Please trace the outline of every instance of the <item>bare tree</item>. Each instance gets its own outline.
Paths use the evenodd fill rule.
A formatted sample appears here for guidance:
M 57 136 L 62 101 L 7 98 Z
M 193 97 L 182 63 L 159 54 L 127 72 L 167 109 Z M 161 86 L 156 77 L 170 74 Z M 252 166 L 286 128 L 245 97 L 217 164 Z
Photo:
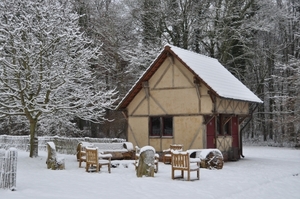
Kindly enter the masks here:
M 103 121 L 105 112 L 115 101 L 114 96 L 116 91 L 107 89 L 104 81 L 98 78 L 97 88 L 93 83 L 93 74 L 90 66 L 93 60 L 96 60 L 99 52 L 97 48 L 94 48 L 92 42 L 85 37 L 79 30 L 78 22 L 79 16 L 72 11 L 71 1 L 47 0 L 42 1 L 36 0 L 31 0 L 27 1 L 17 0 L 13 1 L 7 0 L 3 0 L 0 4 L 0 98 L 0 116 L 4 117 L 20 115 L 26 118 L 29 123 L 30 131 L 30 157 L 37 156 L 37 133 L 36 128 L 39 121 L 51 117 L 51 115 L 72 118 L 76 117 L 95 122 Z

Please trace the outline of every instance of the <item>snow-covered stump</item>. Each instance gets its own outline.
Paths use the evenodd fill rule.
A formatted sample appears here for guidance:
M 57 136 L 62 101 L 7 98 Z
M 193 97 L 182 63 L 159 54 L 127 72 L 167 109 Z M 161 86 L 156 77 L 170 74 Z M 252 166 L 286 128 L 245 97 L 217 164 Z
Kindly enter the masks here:
M 149 146 L 145 146 L 144 148 L 143 146 L 140 150 L 139 160 L 136 173 L 137 177 L 147 176 L 148 177 L 154 177 L 154 173 L 155 155 L 155 150 L 153 147 Z
M 17 167 L 17 163 L 18 153 L 16 148 L 8 148 L 10 149 L 5 152 L 2 150 L 0 152 L 0 188 L 8 188 L 13 191 L 17 190 L 16 189 L 16 183 Z M 6 153 L 5 154 L 5 155 L 2 154 Z
M 47 142 L 47 148 L 48 154 L 46 162 L 47 166 L 47 169 L 58 170 L 64 170 L 65 168 L 65 161 L 63 157 L 58 157 L 56 152 L 56 148 L 54 142 Z

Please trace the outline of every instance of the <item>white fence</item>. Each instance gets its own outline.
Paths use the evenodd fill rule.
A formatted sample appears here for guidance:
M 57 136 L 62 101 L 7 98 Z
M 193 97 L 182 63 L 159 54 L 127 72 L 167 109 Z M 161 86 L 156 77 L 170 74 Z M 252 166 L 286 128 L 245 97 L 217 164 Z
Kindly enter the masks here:
M 9 148 L 8 150 L 2 149 L 0 149 L 0 188 L 7 189 L 7 188 L 13 191 L 16 190 L 16 183 L 17 167 L 17 163 L 18 153 L 16 148 Z

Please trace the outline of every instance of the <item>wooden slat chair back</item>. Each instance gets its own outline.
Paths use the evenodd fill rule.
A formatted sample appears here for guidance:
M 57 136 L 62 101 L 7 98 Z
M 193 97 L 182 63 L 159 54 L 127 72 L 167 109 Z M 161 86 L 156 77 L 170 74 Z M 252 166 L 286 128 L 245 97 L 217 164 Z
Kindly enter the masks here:
M 170 145 L 169 149 L 163 150 L 163 162 L 164 164 L 171 163 L 171 153 L 172 149 L 174 151 L 183 151 L 183 145 L 181 144 L 170 144 Z
M 96 172 L 99 172 L 101 167 L 104 165 L 107 165 L 108 169 L 108 172 L 111 173 L 111 159 L 112 155 L 110 154 L 100 154 L 99 156 L 98 148 L 92 148 L 86 147 L 86 170 L 87 172 L 93 169 L 90 169 L 94 167 Z
M 171 151 L 172 155 L 171 161 L 172 173 L 172 179 L 175 179 L 175 171 L 178 170 L 182 173 L 181 174 L 179 177 L 180 178 L 184 178 L 184 172 L 186 171 L 188 176 L 186 180 L 190 181 L 190 173 L 194 171 L 198 172 L 197 173 L 197 178 L 199 181 L 200 177 L 200 171 L 199 164 L 195 163 L 190 163 L 190 156 L 188 152 Z M 178 178 L 177 176 L 176 178 Z
M 87 172 L 93 169 L 91 168 L 94 167 L 95 167 L 96 172 L 99 172 L 100 168 L 99 166 L 98 149 L 96 148 L 90 148 L 86 147 L 86 170 Z

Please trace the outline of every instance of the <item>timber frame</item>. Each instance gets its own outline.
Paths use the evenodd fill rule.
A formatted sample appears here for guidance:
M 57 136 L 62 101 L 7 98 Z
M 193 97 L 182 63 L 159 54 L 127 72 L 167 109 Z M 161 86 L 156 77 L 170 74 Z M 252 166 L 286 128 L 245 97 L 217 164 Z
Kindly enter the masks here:
M 241 125 L 251 118 L 252 103 L 256 105 L 262 102 L 254 94 L 249 92 L 244 86 L 238 87 L 238 90 L 230 97 L 224 97 L 219 90 L 209 84 L 203 78 L 201 72 L 210 68 L 205 65 L 209 63 L 211 67 L 221 67 L 217 71 L 225 69 L 214 59 L 168 45 L 167 45 L 154 61 L 133 86 L 119 104 L 116 109 L 122 112 L 128 123 L 127 134 L 127 140 L 137 146 L 142 146 L 149 145 L 154 147 L 157 152 L 161 152 L 172 144 L 181 144 L 185 146 L 184 150 L 191 149 L 200 149 L 210 147 L 217 148 L 224 153 L 228 153 L 233 148 L 238 148 L 240 156 L 242 154 Z M 170 137 L 163 134 L 150 133 L 153 124 L 151 122 L 153 118 L 159 118 L 159 129 L 163 130 L 164 126 L 162 118 L 170 118 L 172 124 Z M 235 97 L 239 92 L 248 94 L 250 100 L 239 96 Z M 225 77 L 229 81 L 231 78 L 237 85 L 238 83 L 231 74 Z M 195 56 L 201 62 L 196 61 L 190 62 Z M 204 66 L 201 70 L 197 69 L 200 64 Z M 188 63 L 195 64 L 192 68 Z M 222 80 L 225 78 L 221 77 L 218 79 Z M 231 88 L 224 91 L 231 91 Z

